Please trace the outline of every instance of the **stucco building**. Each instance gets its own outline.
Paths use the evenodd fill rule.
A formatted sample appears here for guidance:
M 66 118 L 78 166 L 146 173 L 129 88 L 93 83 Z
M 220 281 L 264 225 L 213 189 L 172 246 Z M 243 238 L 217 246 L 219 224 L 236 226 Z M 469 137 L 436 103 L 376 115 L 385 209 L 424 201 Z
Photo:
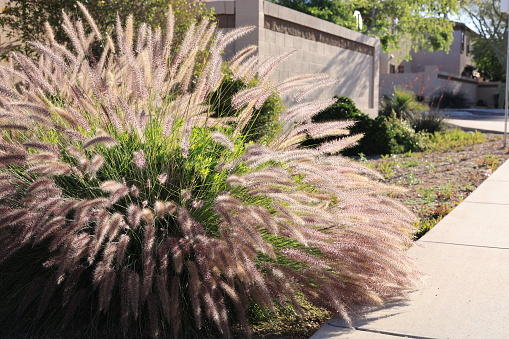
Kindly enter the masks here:
M 500 83 L 483 82 L 476 76 L 475 67 L 471 54 L 473 39 L 476 33 L 469 28 L 464 23 L 456 22 L 454 26 L 453 39 L 449 52 L 442 51 L 430 52 L 423 51 L 411 52 L 411 60 L 405 61 L 396 53 L 382 54 L 380 69 L 380 94 L 392 94 L 395 86 L 401 86 L 411 90 L 416 94 L 428 99 L 434 94 L 446 90 L 456 92 L 463 92 L 468 98 L 468 105 L 473 106 L 478 103 L 483 102 L 490 106 L 496 106 L 494 96 L 499 90 Z
M 443 72 L 466 77 L 472 77 L 475 66 L 471 57 L 472 40 L 476 33 L 474 32 L 463 23 L 456 22 L 454 26 L 453 39 L 449 52 L 441 51 L 430 52 L 424 51 L 411 51 L 411 61 L 401 60 L 401 57 L 395 53 L 386 54 L 381 60 L 381 66 L 380 70 L 381 74 L 398 73 L 415 73 L 424 72 L 431 66 Z

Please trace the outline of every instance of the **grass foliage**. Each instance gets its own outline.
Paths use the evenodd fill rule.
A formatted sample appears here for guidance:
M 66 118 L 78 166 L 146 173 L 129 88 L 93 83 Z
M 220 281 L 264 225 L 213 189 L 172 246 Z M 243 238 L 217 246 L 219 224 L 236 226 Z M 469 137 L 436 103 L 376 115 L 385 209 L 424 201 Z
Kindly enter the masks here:
M 413 121 L 416 115 L 417 115 L 428 110 L 428 107 L 424 104 L 416 100 L 416 96 L 412 91 L 396 86 L 394 89 L 394 94 L 389 96 L 384 94 L 380 103 L 379 115 L 386 116 L 386 117 L 395 116 L 396 118 L 408 121 Z
M 229 336 L 231 325 L 238 322 L 249 333 L 248 310 L 255 308 L 267 313 L 283 306 L 300 315 L 306 305 L 325 308 L 349 320 L 349 313 L 358 306 L 379 305 L 389 298 L 401 295 L 410 282 L 411 268 L 405 253 L 414 218 L 406 208 L 383 195 L 389 188 L 377 181 L 378 175 L 360 164 L 334 154 L 352 144 L 358 137 L 335 138 L 313 149 L 297 148 L 308 135 L 317 138 L 335 135 L 352 124 L 341 122 L 308 123 L 310 117 L 330 105 L 331 101 L 301 102 L 302 96 L 330 82 L 325 75 L 305 75 L 274 83 L 267 81 L 276 64 L 290 55 L 256 61 L 253 46 L 240 51 L 229 65 L 232 78 L 255 86 L 242 89 L 230 101 L 237 112 L 233 117 L 219 115 L 207 103 L 223 82 L 221 51 L 230 43 L 251 30 L 245 27 L 220 34 L 208 20 L 191 26 L 178 46 L 173 39 L 174 18 L 170 13 L 164 31 L 143 25 L 134 33 L 132 16 L 116 23 L 116 41 L 96 30 L 94 21 L 87 15 L 91 29 L 84 35 L 82 22 L 73 22 L 64 14 L 63 27 L 73 44 L 67 47 L 56 43 L 49 25 L 45 43 L 31 43 L 41 56 L 36 62 L 19 53 L 13 54 L 8 65 L 0 66 L 0 327 L 5 335 L 52 336 L 74 333 L 81 337 L 173 337 Z M 290 127 L 265 145 L 246 142 L 253 116 L 273 93 L 293 94 L 296 102 L 279 115 L 279 123 Z M 90 48 L 98 40 L 105 42 L 101 57 L 95 58 Z
M 452 150 L 473 145 L 487 141 L 486 140 L 486 136 L 482 133 L 478 131 L 470 132 L 466 132 L 459 129 L 452 129 L 442 132 L 437 132 L 428 135 L 428 140 L 426 143 L 426 150 L 433 151 L 442 151 Z
M 443 90 L 433 94 L 430 101 L 430 107 L 437 108 L 451 108 L 449 109 L 458 108 L 468 108 L 469 106 L 467 95 L 463 92 L 459 91 Z
M 432 133 L 444 131 L 446 129 L 444 121 L 445 117 L 439 112 L 435 110 L 435 111 L 422 112 L 415 115 L 410 122 L 411 125 L 415 132 L 421 132 Z

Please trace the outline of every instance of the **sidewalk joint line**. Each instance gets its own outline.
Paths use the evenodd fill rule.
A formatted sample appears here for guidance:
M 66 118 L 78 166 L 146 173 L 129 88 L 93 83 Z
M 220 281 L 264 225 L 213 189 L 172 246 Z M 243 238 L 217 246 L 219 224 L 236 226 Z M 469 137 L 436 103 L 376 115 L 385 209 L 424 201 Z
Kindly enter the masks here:
M 378 330 L 374 330 L 366 329 L 358 327 L 353 327 L 355 330 L 365 332 L 381 334 L 385 335 L 389 335 L 399 337 L 415 339 L 439 339 L 434 337 L 415 336 L 417 335 L 404 334 L 386 331 Z M 348 327 L 329 324 L 328 323 L 329 326 L 348 329 L 351 329 L 352 327 Z
M 481 248 L 500 249 L 505 250 L 509 250 L 509 247 L 501 247 L 491 246 L 479 245 L 465 244 L 455 243 L 445 242 L 433 241 L 421 240 L 420 242 L 432 243 L 441 244 L 452 245 L 459 246 L 476 247 Z
M 503 203 L 487 202 L 483 202 L 471 201 L 465 200 L 461 202 L 464 203 L 479 204 L 494 205 L 503 206 L 507 206 L 509 205 L 509 201 L 508 203 Z

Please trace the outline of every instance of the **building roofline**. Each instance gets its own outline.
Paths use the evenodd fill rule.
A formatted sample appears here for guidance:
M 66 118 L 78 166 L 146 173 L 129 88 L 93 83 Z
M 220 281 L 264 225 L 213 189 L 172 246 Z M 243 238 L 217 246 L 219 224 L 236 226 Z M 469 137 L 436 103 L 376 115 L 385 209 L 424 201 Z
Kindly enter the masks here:
M 473 30 L 464 23 L 462 22 L 453 21 L 454 23 L 454 30 L 458 30 L 462 28 L 466 29 L 466 31 L 475 35 L 478 35 L 478 33 Z

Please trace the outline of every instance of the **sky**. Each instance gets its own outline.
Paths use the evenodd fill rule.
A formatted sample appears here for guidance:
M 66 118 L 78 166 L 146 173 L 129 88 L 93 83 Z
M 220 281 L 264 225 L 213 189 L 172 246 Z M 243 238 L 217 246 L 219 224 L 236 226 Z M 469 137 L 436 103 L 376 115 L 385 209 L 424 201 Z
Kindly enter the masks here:
M 466 13 L 463 13 L 459 15 L 451 16 L 451 18 L 452 20 L 466 24 L 468 28 L 472 29 L 475 32 L 477 32 L 475 25 L 472 22 L 469 17 Z

